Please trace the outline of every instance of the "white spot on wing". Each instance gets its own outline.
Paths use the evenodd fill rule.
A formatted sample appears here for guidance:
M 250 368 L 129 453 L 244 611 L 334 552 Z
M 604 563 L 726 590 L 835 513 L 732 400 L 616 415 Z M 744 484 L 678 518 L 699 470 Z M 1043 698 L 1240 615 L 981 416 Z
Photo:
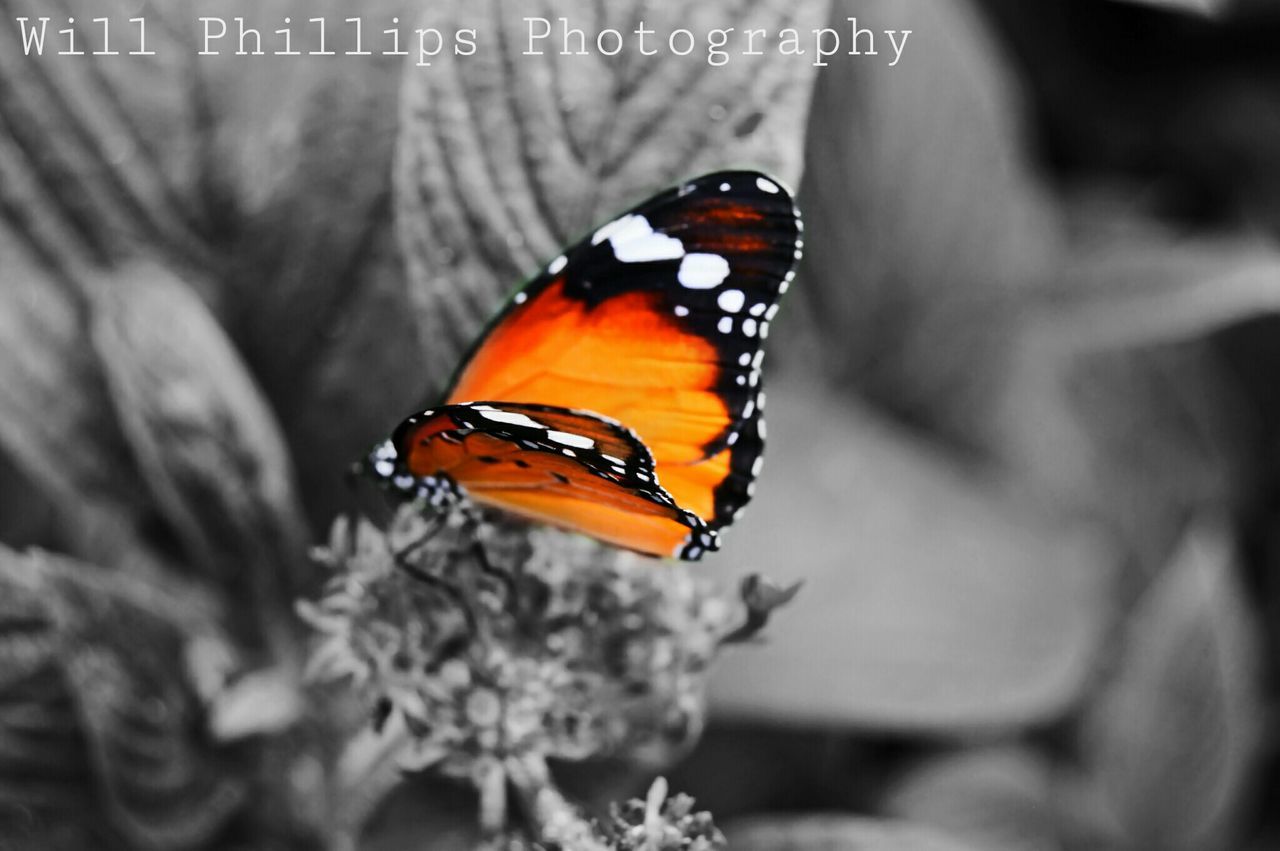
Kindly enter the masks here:
M 741 290 L 735 289 L 728 289 L 719 294 L 717 301 L 719 307 L 729 313 L 735 313 L 742 309 L 745 302 L 745 295 Z
M 584 449 L 594 447 L 595 441 L 587 436 L 555 430 L 549 430 L 547 433 L 547 438 L 560 444 Z
M 683 257 L 677 276 L 680 284 L 691 289 L 710 289 L 722 283 L 729 274 L 730 269 L 727 261 L 720 255 L 705 253 L 692 253 Z
M 743 352 L 740 356 L 737 363 L 741 366 L 746 366 L 752 361 L 752 356 L 750 352 Z
M 386 460 L 377 460 L 374 465 L 374 469 L 377 474 L 384 477 L 390 476 L 394 472 L 395 468 L 394 464 Z
M 774 183 L 766 178 L 762 177 L 757 177 L 756 182 L 757 187 L 763 191 L 772 194 L 776 194 L 780 191 L 778 186 Z
M 617 261 L 628 263 L 637 263 L 679 259 L 685 256 L 684 248 L 680 240 L 665 234 L 655 232 L 645 217 L 638 214 L 629 214 L 602 227 L 594 235 L 592 241 L 596 245 L 608 238 Z
M 757 317 L 766 311 L 767 307 L 766 303 L 762 302 L 758 302 L 749 309 L 750 314 Z
M 755 336 L 757 329 L 757 321 L 751 318 L 743 319 L 742 328 L 743 334 L 749 337 Z
M 675 315 L 682 317 L 689 316 L 689 311 L 688 307 L 681 305 L 677 305 L 674 309 Z
M 726 182 L 722 182 L 719 187 L 720 191 L 725 192 L 729 191 L 730 187 L 730 184 Z
M 483 417 L 492 421 L 505 424 L 522 426 L 527 428 L 542 429 L 547 427 L 520 413 L 484 408 L 485 409 L 475 408 Z
M 547 271 L 551 274 L 557 274 L 564 269 L 567 264 L 567 259 L 565 255 L 560 255 L 551 262 L 547 268 Z
M 731 332 L 733 327 L 733 321 L 731 317 L 727 316 L 722 316 L 717 325 L 718 330 L 722 333 L 727 334 Z
M 523 304 L 527 299 L 527 294 L 523 291 L 515 294 L 513 301 L 517 304 Z

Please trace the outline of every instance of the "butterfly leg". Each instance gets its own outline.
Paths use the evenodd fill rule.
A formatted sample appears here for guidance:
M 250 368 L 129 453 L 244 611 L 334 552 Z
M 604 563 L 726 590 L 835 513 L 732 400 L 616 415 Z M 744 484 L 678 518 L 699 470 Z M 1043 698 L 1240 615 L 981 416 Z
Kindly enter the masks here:
M 517 589 L 515 579 L 511 572 L 493 564 L 478 532 L 482 520 L 478 514 L 468 515 L 468 520 L 464 530 L 464 536 L 470 539 L 468 550 L 481 572 L 501 586 L 508 601 L 515 601 Z
M 463 588 L 443 577 L 424 570 L 414 562 L 413 557 L 420 550 L 439 532 L 445 521 L 445 515 L 439 515 L 430 522 L 426 530 L 412 541 L 394 552 L 393 559 L 397 566 L 410 576 L 435 590 L 459 608 L 465 620 L 470 634 L 476 634 L 478 625 L 470 596 Z

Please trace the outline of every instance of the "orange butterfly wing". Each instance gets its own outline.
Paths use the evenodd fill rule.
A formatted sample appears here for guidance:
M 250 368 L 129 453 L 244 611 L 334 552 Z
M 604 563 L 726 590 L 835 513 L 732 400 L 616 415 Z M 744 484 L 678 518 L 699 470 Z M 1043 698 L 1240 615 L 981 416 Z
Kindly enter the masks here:
M 652 456 L 634 434 L 618 424 L 584 412 L 546 406 L 492 402 L 480 404 L 449 405 L 408 418 L 392 437 L 397 470 L 420 480 L 444 476 L 463 486 L 470 500 L 596 537 L 619 546 L 661 557 L 685 550 L 693 532 L 691 559 L 715 545 L 714 536 L 696 516 L 678 506 L 656 481 Z
M 489 399 L 583 409 L 623 423 L 652 451 L 658 480 L 678 505 L 695 513 L 713 530 L 726 526 L 749 499 L 763 448 L 759 379 L 763 340 L 800 254 L 800 221 L 789 194 L 774 182 L 754 172 L 722 172 L 675 187 L 610 222 L 557 259 L 515 295 L 476 344 L 445 397 L 448 404 Z

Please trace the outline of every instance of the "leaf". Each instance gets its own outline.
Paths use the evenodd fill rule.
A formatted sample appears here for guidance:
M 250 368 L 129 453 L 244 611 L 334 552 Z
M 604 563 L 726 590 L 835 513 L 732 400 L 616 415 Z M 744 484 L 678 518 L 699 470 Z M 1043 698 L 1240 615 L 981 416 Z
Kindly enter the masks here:
M 822 334 L 817 348 L 791 352 L 806 364 L 819 364 L 895 418 L 1002 469 L 1032 497 L 1110 527 L 1128 564 L 1148 572 L 1170 549 L 1189 505 L 1224 505 L 1239 483 L 1237 421 L 1242 408 L 1209 348 L 1196 342 L 1212 329 L 1277 306 L 1276 250 L 1255 238 L 1180 238 L 1126 206 L 1099 202 L 1099 192 L 1054 195 L 1042 184 L 1026 142 L 1028 121 L 1017 80 L 974 3 L 948 4 L 939 20 L 932 4 L 912 1 L 858 4 L 858 12 L 881 25 L 913 30 L 907 56 L 893 69 L 847 56 L 819 80 L 807 157 L 811 163 L 838 163 L 840 167 L 811 171 L 800 198 L 809 222 L 806 260 L 792 298 L 802 301 Z M 795 349 L 796 329 L 785 316 L 773 338 Z
M 728 532 L 725 549 L 706 569 L 725 580 L 757 570 L 782 582 L 804 579 L 804 589 L 793 603 L 777 612 L 762 645 L 726 650 L 712 675 L 713 713 L 785 724 L 943 731 L 1028 725 L 1059 716 L 1078 696 L 1090 670 L 1105 618 L 1103 550 L 1094 542 L 1013 501 L 960 465 L 898 434 L 865 410 L 846 404 L 790 373 L 769 377 L 769 449 L 757 495 L 746 515 Z
M 840 815 L 808 815 L 804 816 L 763 816 L 731 822 L 724 830 L 734 851 L 840 851 L 845 848 L 866 851 L 975 851 L 981 846 L 971 846 L 940 833 L 908 823 Z
M 1189 513 L 1211 505 L 1226 510 L 1248 474 L 1246 424 L 1240 420 L 1244 405 L 1207 345 L 1199 341 L 1082 354 L 1076 339 L 1058 333 L 1063 328 L 1047 318 L 1027 323 L 1011 361 L 1014 365 L 998 409 L 1001 457 L 1031 488 L 1068 511 L 1092 518 L 1109 528 L 1125 555 L 1124 571 L 1142 577 L 1156 572 L 1177 543 Z
M 114 572 L 40 552 L 22 556 L 0 547 L 0 586 L 6 599 L 26 599 L 28 615 L 0 617 L 0 646 L 11 659 L 14 648 L 34 643 L 51 649 L 42 662 L 57 675 L 33 692 L 34 680 L 7 683 L 0 704 L 0 744 L 19 731 L 22 754 L 10 754 L 0 761 L 0 799 L 13 799 L 4 779 L 39 753 L 45 796 L 37 802 L 55 829 L 61 821 L 92 826 L 98 819 L 126 838 L 131 848 L 161 849 L 194 848 L 216 834 L 244 800 L 244 786 L 226 756 L 211 749 L 201 731 L 205 709 L 184 672 L 184 648 L 190 640 L 220 636 L 209 611 L 190 590 L 167 589 Z M 19 795 L 30 795 L 34 790 L 20 782 Z M 18 712 L 23 705 L 41 712 Z
M 710 68 L 706 55 L 641 57 L 636 50 L 620 57 L 564 56 L 549 48 L 542 56 L 527 56 L 523 20 L 500 6 L 451 0 L 432 8 L 431 24 L 447 32 L 471 26 L 487 41 L 473 56 L 456 59 L 443 56 L 429 68 L 412 69 L 404 85 L 395 185 L 398 229 L 432 382 L 439 386 L 504 294 L 596 221 L 680 179 L 729 165 L 759 167 L 794 183 L 800 173 L 802 136 L 815 69 L 811 63 L 777 55 Z M 539 7 L 539 14 L 552 20 L 565 15 L 593 32 L 608 27 L 630 34 L 641 19 L 658 34 L 679 27 L 703 33 L 730 20 L 737 25 L 808 30 L 822 23 L 823 0 L 738 0 L 732 3 L 590 4 L 553 0 Z
M 188 281 L 204 283 L 213 258 L 208 254 L 209 218 L 191 196 L 202 184 L 205 93 L 193 75 L 176 66 L 193 63 L 185 42 L 191 21 L 170 6 L 146 16 L 148 45 L 156 55 L 111 61 L 88 54 L 82 63 L 6 51 L 0 63 L 0 246 L 6 255 L 6 314 L 13 323 L 1 344 L 9 349 L 5 422 L 0 423 L 0 443 L 20 471 L 59 515 L 52 541 L 99 562 L 158 570 L 156 549 L 178 537 L 186 560 L 210 575 L 238 571 L 259 585 L 233 591 L 263 603 L 265 584 L 286 577 L 301 548 L 300 522 L 285 449 L 269 411 L 230 344 Z M 111 31 L 112 47 L 123 54 L 139 46 L 139 29 L 120 17 Z M 164 84 L 140 86 L 138 74 L 162 69 Z M 72 0 L 68 13 L 81 12 L 86 21 L 98 7 Z M 14 10 L 36 15 L 40 10 L 20 0 Z M 157 532 L 157 515 L 170 527 Z
M 394 56 L 345 56 L 355 47 L 350 3 L 339 0 L 274 0 L 265 4 L 228 0 L 224 18 L 236 13 L 273 21 L 292 16 L 300 50 L 315 45 L 315 25 L 297 25 L 316 16 L 327 18 L 326 45 L 336 56 L 265 57 L 249 62 L 232 55 L 212 58 L 211 82 L 225 111 L 218 125 L 218 160 L 234 227 L 228 235 L 230 261 L 215 283 L 230 332 L 271 402 L 298 461 L 299 490 L 314 525 L 321 526 L 351 503 L 340 472 L 422 401 L 429 386 L 394 233 L 391 204 L 392 154 L 401 114 L 398 106 L 407 60 Z M 385 48 L 382 31 L 398 16 L 407 46 L 416 8 L 402 0 L 362 2 L 363 50 L 377 51 Z
M 259 626 L 270 629 L 290 603 L 294 589 L 287 581 L 303 549 L 302 524 L 294 496 L 288 452 L 268 405 L 214 318 L 184 283 L 160 267 L 138 264 L 122 268 L 113 278 L 89 289 L 89 342 L 100 359 L 113 410 L 156 506 L 182 543 L 184 557 L 229 596 L 257 610 Z
M 807 222 L 806 255 L 791 298 L 804 303 L 822 333 L 822 348 L 804 360 L 851 384 L 875 403 L 960 445 L 985 447 L 989 426 L 987 403 L 999 390 L 1019 297 L 1049 272 L 1060 251 L 1059 211 L 1036 179 L 1022 144 L 1015 85 L 1001 51 L 972 2 L 939 5 L 921 0 L 835 3 L 832 19 L 855 15 L 885 29 L 912 30 L 901 60 L 895 67 L 860 56 L 838 56 L 818 79 L 806 158 L 810 166 L 799 197 Z M 784 325 L 770 340 L 789 347 L 793 336 Z
M 54 259 L 77 254 L 80 261 L 104 266 L 145 246 L 169 259 L 188 263 L 210 259 L 204 241 L 209 211 L 197 202 L 206 137 L 203 91 L 189 71 L 191 53 L 184 39 L 191 20 L 177 4 L 148 4 L 146 46 L 154 56 L 127 56 L 140 47 L 138 28 L 124 21 L 141 13 L 136 4 L 114 1 L 111 47 L 121 56 L 93 56 L 91 47 L 81 61 L 66 62 L 58 55 L 27 56 L 19 42 L 17 26 L 6 27 L 0 59 L 0 168 L 7 202 L 23 211 L 35 245 Z M 63 14 L 80 20 L 79 47 L 101 38 L 99 26 L 88 21 L 107 12 L 103 3 L 71 0 L 63 5 Z M 16 0 L 5 7 L 9 15 L 34 19 L 51 14 L 38 0 Z M 48 30 L 52 42 L 59 17 L 53 14 Z
M 1087 775 L 1093 782 L 1095 795 L 1131 846 L 1182 849 L 1218 848 L 1230 843 L 1238 809 L 1246 797 L 1265 731 L 1260 686 L 1260 630 L 1236 571 L 1235 557 L 1226 528 L 1209 520 L 1192 526 L 1170 564 L 1141 599 L 1124 630 L 1113 678 L 1084 715 L 1081 738 Z
M 85 326 L 83 305 L 73 288 L 51 276 L 23 244 L 0 223 L 0 253 L 6 260 L 0 268 L 0 411 L 0 446 L 21 476 L 0 481 L 7 499 L 29 504 L 43 500 L 51 507 L 62 538 L 79 553 L 93 553 L 104 562 L 120 564 L 148 560 L 138 536 L 138 525 L 147 507 L 146 490 L 131 462 L 129 446 L 113 417 L 103 416 L 111 409 L 106 387 L 92 351 L 84 344 Z
M 1055 793 L 1050 764 L 1032 749 L 1006 746 L 942 755 L 914 767 L 889 790 L 884 810 L 891 816 L 930 826 L 949 835 L 963 838 L 977 848 L 993 851 L 1053 851 L 1064 848 L 1056 834 Z
M 1060 338 L 1073 340 L 1080 351 L 1106 351 L 1125 347 L 1153 345 L 1202 337 L 1235 323 L 1280 312 L 1280 253 L 1272 242 L 1245 236 L 1187 236 L 1142 220 L 1126 209 L 1102 209 L 1082 201 L 1072 213 L 1089 224 L 1074 236 L 1077 250 L 1064 262 L 1062 276 L 1045 295 L 1032 317 L 1040 324 L 1052 325 Z

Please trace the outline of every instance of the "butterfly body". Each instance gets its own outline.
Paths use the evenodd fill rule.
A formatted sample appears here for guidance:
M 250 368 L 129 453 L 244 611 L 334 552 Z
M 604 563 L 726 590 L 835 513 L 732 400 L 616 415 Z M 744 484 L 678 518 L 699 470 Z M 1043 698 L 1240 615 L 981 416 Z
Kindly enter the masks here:
M 720 172 L 674 187 L 602 226 L 546 266 L 504 306 L 464 360 L 442 405 L 409 417 L 365 464 L 393 492 L 438 504 L 465 499 L 580 532 L 645 554 L 695 559 L 718 546 L 718 530 L 729 524 L 750 498 L 763 449 L 762 344 L 800 254 L 800 222 L 790 197 L 776 182 L 756 172 Z

